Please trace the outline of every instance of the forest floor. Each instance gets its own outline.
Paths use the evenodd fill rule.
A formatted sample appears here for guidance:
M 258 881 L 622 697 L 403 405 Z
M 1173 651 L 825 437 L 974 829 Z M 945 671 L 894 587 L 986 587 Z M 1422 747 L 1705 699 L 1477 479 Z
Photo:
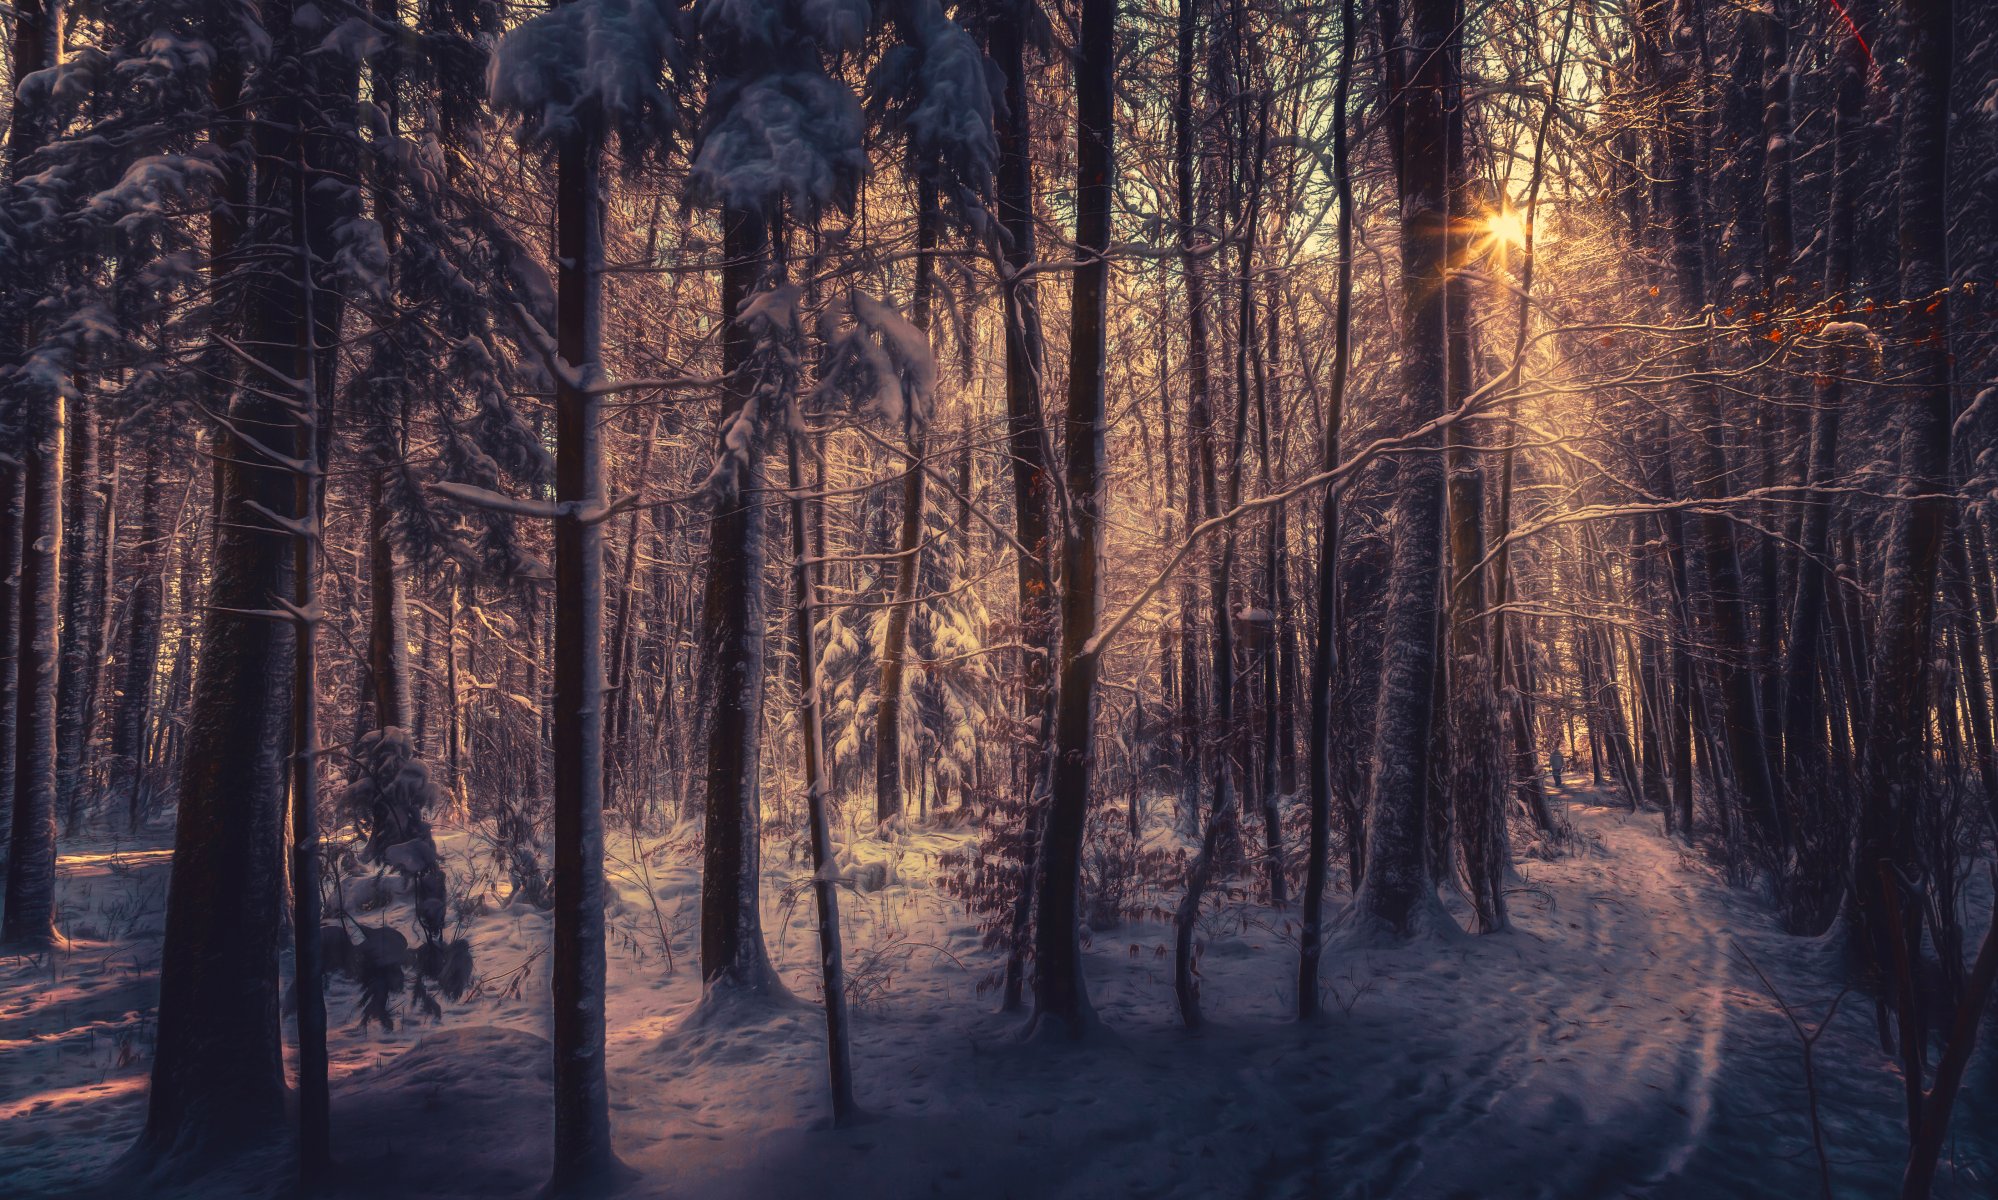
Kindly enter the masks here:
M 613 862 L 609 1065 L 616 1137 L 638 1197 L 1008 1197 L 1808 1197 L 1820 1194 L 1800 1041 L 1753 970 L 1757 966 L 1810 1027 L 1840 993 L 1831 949 L 1779 933 L 1761 905 L 1660 834 L 1658 821 L 1571 791 L 1563 808 L 1576 833 L 1566 854 L 1520 861 L 1509 934 L 1335 951 L 1324 962 L 1329 1016 L 1309 1026 L 1289 1020 L 1296 955 L 1284 916 L 1244 902 L 1220 907 L 1202 924 L 1204 1032 L 1184 1033 L 1172 1005 L 1169 925 L 1140 922 L 1091 936 L 1086 969 L 1103 1032 L 1078 1046 L 1025 1043 L 985 986 L 995 965 L 970 918 L 935 887 L 937 859 L 967 835 L 926 832 L 864 852 L 894 871 L 886 888 L 843 898 L 854 983 L 856 1090 L 873 1119 L 841 1132 L 824 1128 L 822 1023 L 805 1003 L 694 1021 L 699 988 L 687 958 L 699 886 L 691 855 L 667 841 Z M 545 1173 L 549 1140 L 545 914 L 510 906 L 469 922 L 481 983 L 436 1024 L 412 1017 L 390 1032 L 358 1030 L 353 985 L 332 985 L 335 1145 L 343 1164 L 339 1196 L 531 1196 Z M 142 1116 L 167 852 L 107 847 L 64 854 L 61 880 L 70 947 L 41 960 L 0 960 L 0 1196 L 70 1195 L 84 1187 L 137 1132 Z M 1871 1002 L 1848 994 L 1816 1049 L 1820 1125 L 1836 1196 L 1881 1197 L 1897 1191 L 1902 1144 L 1900 1076 L 1876 1043 Z M 811 910 L 801 855 L 775 846 L 766 855 L 766 923 L 778 968 L 801 997 L 816 990 Z M 1991 1196 L 1998 1182 L 1989 1054 L 1941 1176 L 1940 1197 Z M 223 1195 L 211 1180 L 185 1194 Z

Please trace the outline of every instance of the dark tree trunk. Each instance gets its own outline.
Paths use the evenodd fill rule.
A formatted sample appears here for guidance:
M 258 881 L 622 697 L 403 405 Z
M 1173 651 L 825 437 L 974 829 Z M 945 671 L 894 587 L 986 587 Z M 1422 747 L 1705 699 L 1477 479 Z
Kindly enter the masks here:
M 290 512 L 296 498 L 293 472 L 250 441 L 297 429 L 298 402 L 269 384 L 296 369 L 291 356 L 308 335 L 307 296 L 288 219 L 294 208 L 302 105 L 297 94 L 272 96 L 267 120 L 254 126 L 255 161 L 274 165 L 247 190 L 248 126 L 237 124 L 242 76 L 234 31 L 226 33 L 213 81 L 218 140 L 231 151 L 211 222 L 211 259 L 218 283 L 242 284 L 229 275 L 246 214 L 256 214 L 247 232 L 274 266 L 253 276 L 254 301 L 244 304 L 246 344 L 274 358 L 232 393 L 215 449 L 216 504 L 210 585 L 181 758 L 178 813 L 162 950 L 156 1048 L 146 1127 L 137 1148 L 150 1157 L 193 1162 L 270 1145 L 284 1136 L 286 1095 L 279 1037 L 278 948 L 284 924 L 283 807 L 290 729 L 292 625 L 264 615 L 293 585 L 289 535 L 272 528 L 266 515 Z M 288 5 L 265 17 L 272 29 L 289 30 Z
M 1094 724 L 1099 656 L 1093 643 L 1100 604 L 1099 582 L 1102 554 L 1102 489 L 1105 425 L 1105 361 L 1112 195 L 1113 92 L 1116 0 L 1083 0 L 1075 71 L 1078 91 L 1077 252 L 1082 261 L 1073 283 L 1065 478 L 1070 505 L 1062 552 L 1061 648 L 1049 803 L 1043 833 L 1035 947 L 1034 1026 L 1078 1036 L 1094 1020 L 1082 973 L 1079 914 L 1082 845 L 1094 760 Z
M 1508 926 L 1503 890 L 1507 854 L 1504 809 L 1503 748 L 1487 607 L 1484 456 L 1478 453 L 1472 426 L 1458 423 L 1445 432 L 1445 457 L 1450 589 L 1443 609 L 1450 660 L 1447 673 L 1449 743 L 1447 788 L 1463 866 L 1479 931 L 1492 933 Z M 1460 65 L 1461 47 L 1453 44 L 1446 105 L 1451 260 L 1462 261 L 1475 220 Z M 1444 288 L 1447 329 L 1447 404 L 1453 409 L 1463 406 L 1472 391 L 1473 332 L 1470 312 L 1471 288 L 1463 276 L 1451 271 Z M 1462 2 L 1458 0 L 1455 23 L 1462 22 Z
M 917 415 L 909 422 L 909 468 L 903 479 L 899 532 L 895 562 L 895 582 L 884 634 L 875 738 L 875 791 L 877 828 L 884 836 L 897 828 L 902 816 L 902 717 L 909 630 L 921 571 L 927 462 L 927 415 Z M 918 233 L 913 302 L 914 324 L 927 335 L 930 326 L 936 240 L 939 214 L 934 185 L 918 180 Z
M 13 667 L 9 833 L 0 898 L 0 945 L 35 949 L 53 942 L 56 796 L 57 643 L 64 403 L 54 390 L 39 380 L 17 376 L 11 383 L 17 430 L 10 433 L 18 455 L 21 499 L 12 545 L 19 557 L 0 564 L 0 571 L 14 578 L 12 620 Z M 13 84 L 57 62 L 57 16 L 43 0 L 25 0 L 14 7 Z M 9 279 L 4 335 L 9 340 L 0 367 L 14 367 L 39 337 L 31 311 L 47 281 L 31 268 Z M 19 181 L 50 133 L 45 103 L 15 106 L 8 139 L 7 181 Z
M 1426 761 L 1431 742 L 1437 674 L 1438 583 L 1442 562 L 1443 471 L 1430 446 L 1399 464 L 1385 624 L 1380 636 L 1386 650 L 1377 702 L 1365 875 L 1353 905 L 1356 918 L 1406 935 L 1428 920 L 1437 906 L 1426 850 Z M 1445 97 L 1453 88 L 1455 25 L 1453 0 L 1417 0 L 1413 5 L 1413 66 L 1406 89 L 1396 102 L 1402 115 L 1401 217 L 1403 338 L 1401 375 L 1406 407 L 1403 423 L 1410 428 L 1442 416 L 1447 402 L 1446 227 L 1448 216 Z
M 1706 608 L 1714 653 L 1721 730 L 1752 841 L 1753 853 L 1768 866 L 1779 862 L 1790 839 L 1775 794 L 1753 661 L 1743 575 L 1730 521 L 1717 510 L 1695 515 L 1693 544 L 1710 601 Z M 1669 241 L 1668 252 L 1681 311 L 1688 316 L 1704 311 L 1708 301 L 1705 256 L 1701 241 L 1702 203 L 1696 171 L 1699 163 L 1698 116 L 1682 101 L 1670 104 L 1661 187 Z M 1685 354 L 1685 422 L 1692 439 L 1691 457 L 1696 495 L 1717 500 L 1727 488 L 1728 470 L 1722 439 L 1725 423 L 1707 340 L 1694 338 Z M 1681 15 L 1669 37 L 1662 29 L 1664 15 L 1655 4 L 1644 14 L 1658 48 L 1662 83 L 1669 88 L 1686 79 L 1696 58 L 1695 47 L 1673 43 L 1694 37 L 1695 11 Z
M 764 627 L 762 506 L 749 496 L 761 479 L 761 431 L 752 428 L 736 465 L 733 488 L 716 498 L 710 529 L 709 565 L 702 617 L 707 640 L 709 717 L 700 960 L 703 983 L 756 993 L 781 994 L 783 989 L 767 959 L 760 918 L 760 815 L 759 780 Z M 721 301 L 728 323 L 723 336 L 723 367 L 731 381 L 723 401 L 722 430 L 738 419 L 757 419 L 744 409 L 756 400 L 755 384 L 745 370 L 755 349 L 753 336 L 734 320 L 760 283 L 770 245 L 763 215 L 732 209 L 723 214 L 725 253 Z M 717 453 L 731 453 L 724 439 Z
M 62 460 L 66 404 L 53 392 L 26 383 L 22 389 L 24 433 L 21 445 L 24 464 L 15 669 L 16 721 L 14 801 L 0 945 L 22 948 L 46 947 L 56 937 L 53 924 L 57 810 L 58 612 L 60 558 Z
M 605 1060 L 605 997 L 603 777 L 602 527 L 591 509 L 603 503 L 600 400 L 590 389 L 601 377 L 603 226 L 599 132 L 574 126 L 556 138 L 557 352 L 565 368 L 556 393 L 556 501 L 567 509 L 554 523 L 554 617 L 552 725 L 554 931 L 550 971 L 554 1065 L 554 1161 L 549 1192 L 558 1195 L 594 1195 L 618 1169 L 612 1145 Z
M 111 795 L 125 802 L 129 827 L 136 832 L 148 807 L 142 794 L 150 787 L 145 739 L 162 632 L 167 532 L 162 525 L 163 473 L 171 416 L 161 403 L 147 419 L 145 453 L 130 591 L 124 616 L 124 643 L 117 686 L 109 710 Z
M 1929 759 L 1925 746 L 1931 699 L 1929 684 L 1938 570 L 1956 506 L 1948 496 L 1951 428 L 1950 301 L 1947 270 L 1947 146 L 1952 59 L 1952 16 L 1950 0 L 1916 0 L 1904 8 L 1905 78 L 1899 92 L 1900 154 L 1898 168 L 1901 319 L 1907 366 L 1900 407 L 1901 503 L 1894 507 L 1884 556 L 1872 667 L 1871 709 L 1865 728 L 1853 877 L 1855 897 L 1848 909 L 1860 953 L 1875 971 L 1891 979 L 1892 946 L 1921 943 L 1921 903 L 1899 902 L 1884 892 L 1888 869 L 1908 880 L 1924 877 L 1915 843 L 1920 807 L 1930 800 Z M 1883 988 L 1886 1006 L 1901 1011 L 1906 1003 Z M 1908 914 L 1896 929 L 1895 912 Z
M 1310 725 L 1307 743 L 1310 827 L 1300 920 L 1300 961 L 1297 998 L 1299 1020 L 1307 1020 L 1320 1013 L 1319 966 L 1322 953 L 1323 911 L 1330 864 L 1334 780 L 1332 759 L 1333 683 L 1338 667 L 1340 490 L 1327 486 L 1320 502 L 1320 544 L 1315 576 L 1316 614 L 1310 681 Z M 1350 363 L 1353 219 L 1348 130 L 1348 105 L 1357 33 L 1356 0 L 1342 0 L 1340 57 L 1333 97 L 1333 179 L 1339 211 L 1336 232 L 1338 251 L 1333 367 L 1320 462 L 1323 469 L 1333 469 L 1340 460 L 1345 396 Z
M 821 978 L 827 1034 L 828 1074 L 833 1126 L 850 1125 L 858 1111 L 854 1097 L 848 1030 L 848 1010 L 839 917 L 837 863 L 830 832 L 823 740 L 814 625 L 819 604 L 814 570 L 809 565 L 809 521 L 805 481 L 801 469 L 802 441 L 794 432 L 788 439 L 792 561 L 794 655 L 798 669 L 800 733 L 803 750 L 808 823 L 819 928 Z
M 57 708 L 56 803 L 65 833 L 74 833 L 81 823 L 85 801 L 94 683 L 102 661 L 105 547 L 102 535 L 107 508 L 99 477 L 99 432 L 97 417 L 80 404 L 73 404 L 66 428 L 68 440 L 63 502 L 62 593 L 61 640 Z
M 15 661 L 15 646 L 18 636 L 18 569 L 22 515 L 22 472 L 14 464 L 0 462 L 0 681 L 8 685 L 0 687 L 0 920 L 4 920 L 5 900 L 12 835 L 15 783 L 15 761 L 19 697 L 10 674 L 3 667 Z
M 1009 1011 L 1020 1009 L 1039 849 L 1041 796 L 1051 729 L 1053 663 L 1057 642 L 1053 608 L 1050 533 L 1052 484 L 1041 397 L 1043 342 L 1035 276 L 1024 273 L 1036 258 L 1031 101 L 1025 52 L 1026 14 L 1020 10 L 992 23 L 988 30 L 988 51 L 1005 78 L 1005 105 L 996 129 L 999 152 L 996 204 L 1003 238 L 1007 447 L 1012 470 L 1015 538 L 1028 552 L 1016 560 L 1017 618 L 1025 651 L 1021 654 L 1023 716 L 1033 730 L 1021 881 L 1013 912 L 1002 1004 Z

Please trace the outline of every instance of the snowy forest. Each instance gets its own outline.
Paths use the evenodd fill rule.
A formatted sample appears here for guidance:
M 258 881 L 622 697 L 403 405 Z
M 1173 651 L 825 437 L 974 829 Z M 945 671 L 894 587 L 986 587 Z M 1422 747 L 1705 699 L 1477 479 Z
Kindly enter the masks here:
M 10 0 L 0 34 L 0 1196 L 1350 1198 L 1990 1197 L 1998 1174 L 1998 4 L 1958 0 Z

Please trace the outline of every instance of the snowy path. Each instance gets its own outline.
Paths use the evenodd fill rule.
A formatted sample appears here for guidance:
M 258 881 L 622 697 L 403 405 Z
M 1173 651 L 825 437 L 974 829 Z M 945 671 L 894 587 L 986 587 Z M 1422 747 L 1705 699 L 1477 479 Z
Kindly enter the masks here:
M 736 1027 L 681 1028 L 697 994 L 686 965 L 670 975 L 635 942 L 613 946 L 610 1065 L 619 1152 L 641 1174 L 631 1196 L 1018 1197 L 1608 1198 L 1805 1197 L 1818 1193 L 1796 1040 L 1734 948 L 1748 952 L 1809 1020 L 1837 990 L 1822 948 L 1778 933 L 1752 897 L 1728 889 L 1659 834 L 1656 818 L 1576 802 L 1567 808 L 1584 848 L 1559 860 L 1522 862 L 1511 934 L 1329 955 L 1323 971 L 1332 1013 L 1309 1028 L 1288 1021 L 1294 954 L 1282 916 L 1246 906 L 1209 920 L 1202 969 L 1210 1029 L 1190 1038 L 1175 1023 L 1165 927 L 1140 925 L 1094 936 L 1089 982 L 1107 1035 L 1083 1047 L 1023 1046 L 977 985 L 991 965 L 968 922 L 930 886 L 930 859 L 953 835 L 911 838 L 895 885 L 848 907 L 850 954 L 881 952 L 880 993 L 855 1010 L 857 1087 L 876 1120 L 840 1133 L 821 1130 L 823 1053 L 816 1010 L 800 1008 Z M 530 1195 L 545 1169 L 547 1062 L 543 976 L 520 993 L 449 1010 L 444 1029 L 413 1023 L 384 1038 L 335 1029 L 335 1130 L 355 1197 Z M 0 963 L 0 1195 L 66 1194 L 134 1133 L 142 1111 L 143 1062 L 120 1065 L 116 1043 L 91 1037 L 90 1023 L 135 1021 L 152 982 L 126 965 L 67 963 L 52 989 L 48 969 Z M 1871 1040 L 1871 1012 L 1850 999 L 1819 1050 L 1824 1119 L 1840 1196 L 1891 1195 L 1899 1170 L 1899 1083 Z M 474 929 L 482 970 L 530 959 L 546 937 L 545 916 L 505 909 Z M 766 918 L 792 986 L 809 995 L 810 914 L 773 900 Z M 1988 1196 L 1991 1147 L 1964 1142 L 1940 1196 Z M 667 912 L 691 913 L 693 874 L 662 853 L 652 886 Z M 69 886 L 92 887 L 101 869 L 80 857 Z M 772 897 L 797 868 L 771 853 Z M 643 892 L 620 886 L 626 911 L 650 914 Z M 148 887 L 152 863 L 118 885 Z M 352 1007 L 335 987 L 335 1022 Z M 1990 1130 L 1988 1114 L 1958 1127 Z

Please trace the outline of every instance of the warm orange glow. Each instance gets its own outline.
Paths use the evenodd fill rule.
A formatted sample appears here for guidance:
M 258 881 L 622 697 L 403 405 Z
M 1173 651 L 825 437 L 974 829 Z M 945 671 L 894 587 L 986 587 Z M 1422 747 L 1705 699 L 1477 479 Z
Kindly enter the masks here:
M 1487 214 L 1483 222 L 1485 234 L 1494 244 L 1517 248 L 1526 246 L 1529 238 L 1529 227 L 1523 212 L 1508 207 Z

